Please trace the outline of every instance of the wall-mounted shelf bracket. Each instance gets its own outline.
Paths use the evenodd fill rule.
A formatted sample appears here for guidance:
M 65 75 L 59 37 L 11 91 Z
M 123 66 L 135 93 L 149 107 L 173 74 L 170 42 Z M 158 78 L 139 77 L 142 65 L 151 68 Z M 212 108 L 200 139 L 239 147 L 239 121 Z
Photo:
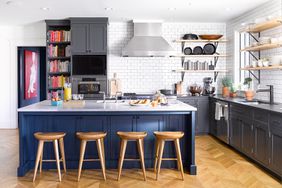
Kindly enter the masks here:
M 256 71 L 258 72 L 258 75 L 255 75 L 254 72 L 253 72 L 250 70 L 248 70 L 251 75 L 258 81 L 258 84 L 260 84 L 260 76 L 261 78 L 260 74 L 260 70 Z

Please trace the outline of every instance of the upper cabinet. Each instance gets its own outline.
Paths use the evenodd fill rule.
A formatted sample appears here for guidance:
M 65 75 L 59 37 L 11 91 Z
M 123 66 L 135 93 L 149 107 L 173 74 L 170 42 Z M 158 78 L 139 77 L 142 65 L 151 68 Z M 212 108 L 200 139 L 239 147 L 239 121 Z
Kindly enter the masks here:
M 108 18 L 71 18 L 71 26 L 72 54 L 75 55 L 106 55 L 107 53 L 107 32 Z

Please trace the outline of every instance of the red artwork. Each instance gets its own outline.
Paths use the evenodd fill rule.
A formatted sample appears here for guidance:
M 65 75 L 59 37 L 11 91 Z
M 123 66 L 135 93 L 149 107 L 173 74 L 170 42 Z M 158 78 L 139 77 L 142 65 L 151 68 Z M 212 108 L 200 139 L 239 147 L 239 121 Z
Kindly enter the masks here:
M 38 72 L 38 56 L 39 56 L 37 52 L 29 51 L 30 50 L 25 50 L 24 53 L 24 57 L 25 57 L 24 61 L 25 75 L 25 99 L 31 99 L 37 97 L 38 93 Z

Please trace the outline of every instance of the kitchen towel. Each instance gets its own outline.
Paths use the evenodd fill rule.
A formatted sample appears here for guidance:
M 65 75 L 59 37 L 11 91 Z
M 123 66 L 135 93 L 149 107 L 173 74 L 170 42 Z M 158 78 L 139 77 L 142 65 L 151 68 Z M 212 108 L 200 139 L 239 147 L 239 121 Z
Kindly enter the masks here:
M 221 103 L 217 102 L 216 101 L 215 112 L 215 120 L 220 120 L 223 115 L 222 111 L 222 107 Z

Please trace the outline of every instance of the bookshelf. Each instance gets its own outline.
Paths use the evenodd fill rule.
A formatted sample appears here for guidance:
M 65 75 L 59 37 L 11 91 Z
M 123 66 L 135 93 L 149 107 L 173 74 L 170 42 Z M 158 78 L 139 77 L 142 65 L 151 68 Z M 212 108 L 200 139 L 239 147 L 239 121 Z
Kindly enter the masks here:
M 63 87 L 65 82 L 70 82 L 71 70 L 71 36 L 70 32 L 71 28 L 70 24 L 70 20 L 46 20 L 46 72 L 47 70 L 46 77 L 46 82 L 47 80 L 46 87 L 47 99 L 50 99 L 52 92 L 57 92 L 59 96 L 63 97 Z

